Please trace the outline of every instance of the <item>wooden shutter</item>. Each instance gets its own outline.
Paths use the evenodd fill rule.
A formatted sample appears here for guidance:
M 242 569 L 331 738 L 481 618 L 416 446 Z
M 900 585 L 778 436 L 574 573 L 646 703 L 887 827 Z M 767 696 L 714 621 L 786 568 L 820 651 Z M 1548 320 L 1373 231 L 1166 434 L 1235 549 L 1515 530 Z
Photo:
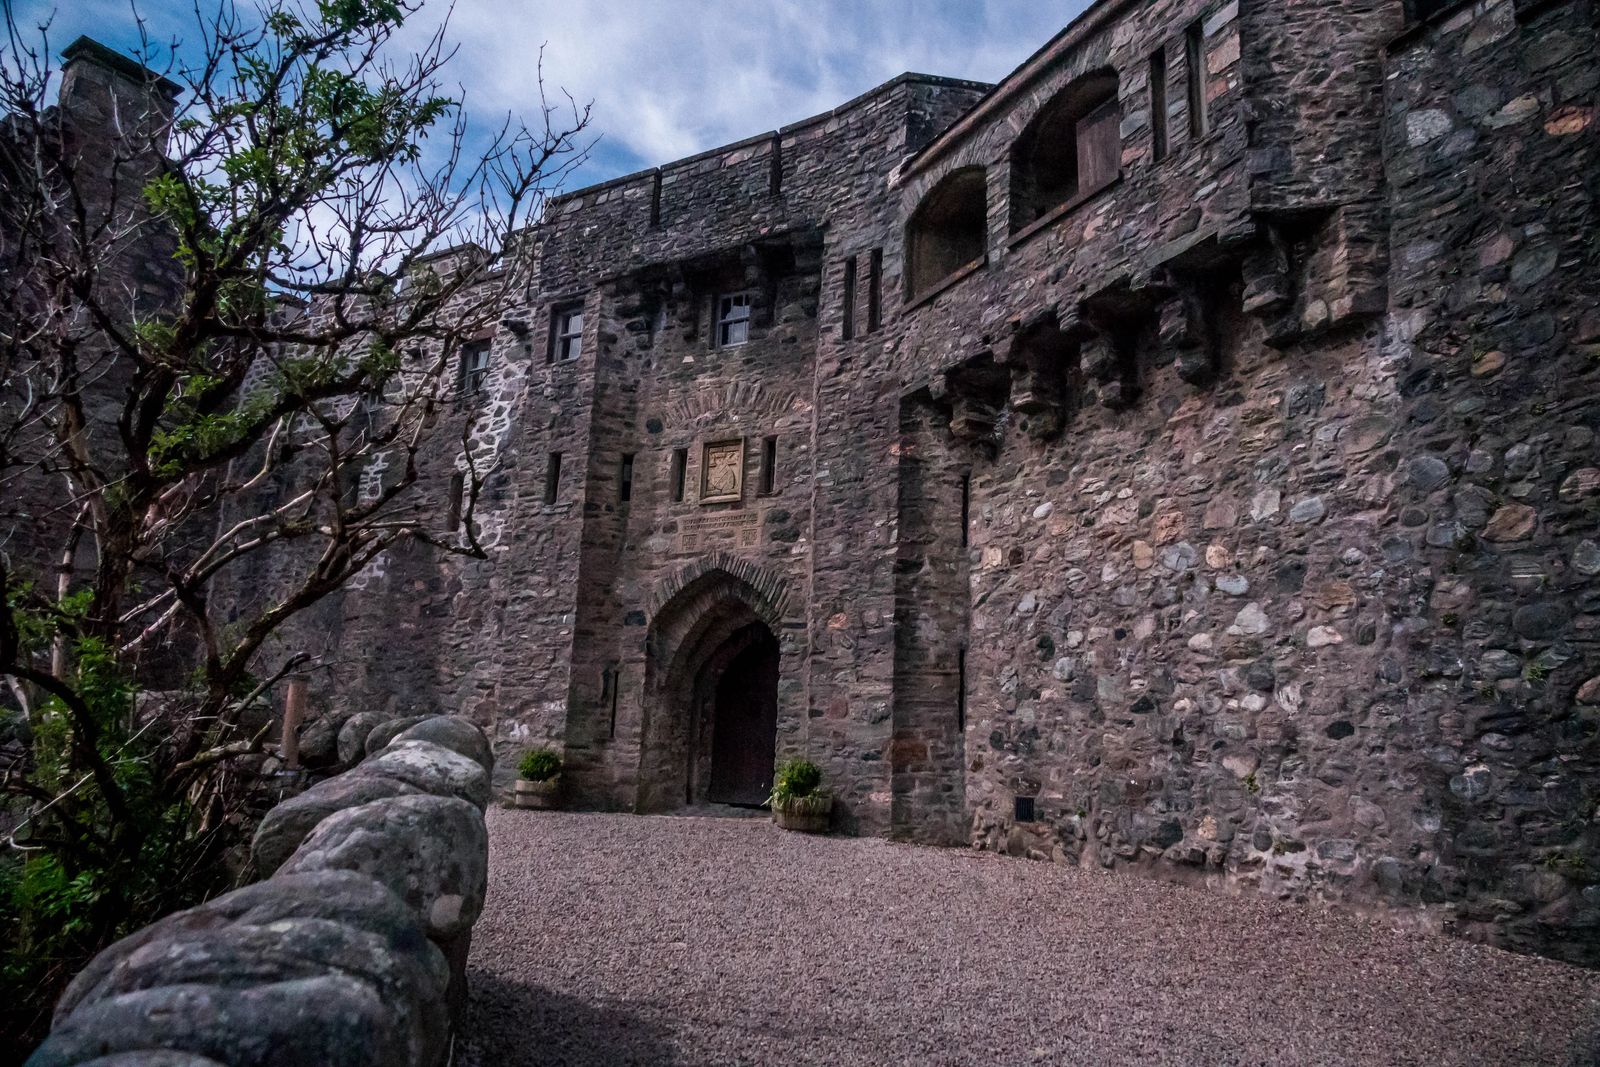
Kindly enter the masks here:
M 1120 112 L 1117 99 L 1113 98 L 1092 111 L 1077 123 L 1076 131 L 1078 182 L 1077 196 L 1086 196 L 1112 183 L 1120 173 L 1121 138 L 1120 133 Z

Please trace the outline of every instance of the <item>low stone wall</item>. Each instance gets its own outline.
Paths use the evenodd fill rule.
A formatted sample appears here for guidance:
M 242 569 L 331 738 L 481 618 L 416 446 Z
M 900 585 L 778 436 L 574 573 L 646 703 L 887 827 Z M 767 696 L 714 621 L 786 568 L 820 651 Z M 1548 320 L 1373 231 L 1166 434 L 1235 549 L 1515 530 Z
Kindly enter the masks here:
M 437 1067 L 448 1061 L 454 1022 L 464 1001 L 464 967 L 472 928 L 484 905 L 488 845 L 483 813 L 489 799 L 493 756 L 483 732 L 461 718 L 432 717 L 402 724 L 361 725 L 372 733 L 344 746 L 356 766 L 271 809 L 257 832 L 251 851 L 264 880 L 153 924 L 102 952 L 75 978 L 58 1004 L 51 1034 L 25 1067 Z

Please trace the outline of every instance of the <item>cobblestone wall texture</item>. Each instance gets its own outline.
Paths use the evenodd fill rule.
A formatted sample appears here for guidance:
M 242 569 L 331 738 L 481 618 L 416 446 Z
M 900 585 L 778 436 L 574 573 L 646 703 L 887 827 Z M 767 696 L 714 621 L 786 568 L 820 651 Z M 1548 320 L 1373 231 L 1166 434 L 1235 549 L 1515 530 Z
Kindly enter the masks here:
M 472 564 L 417 548 L 394 554 L 301 633 L 342 702 L 400 713 L 459 707 L 506 752 L 540 741 L 563 750 L 572 805 L 649 811 L 703 801 L 717 673 L 760 626 L 778 643 L 776 754 L 807 754 L 827 772 L 841 830 L 979 847 L 1076 865 L 1135 868 L 1230 890 L 1341 902 L 1526 950 L 1600 964 L 1600 454 L 1598 14 L 1592 0 L 1403 3 L 1399 0 L 1101 0 L 995 88 L 908 74 L 815 119 L 557 199 L 531 241 L 541 280 L 495 337 L 480 443 L 499 462 L 477 514 L 492 559 Z M 424 488 L 441 502 L 462 455 L 432 455 Z M 560 360 L 554 324 L 583 311 L 580 355 Z M 938 254 L 942 280 L 913 293 L 905 280 Z

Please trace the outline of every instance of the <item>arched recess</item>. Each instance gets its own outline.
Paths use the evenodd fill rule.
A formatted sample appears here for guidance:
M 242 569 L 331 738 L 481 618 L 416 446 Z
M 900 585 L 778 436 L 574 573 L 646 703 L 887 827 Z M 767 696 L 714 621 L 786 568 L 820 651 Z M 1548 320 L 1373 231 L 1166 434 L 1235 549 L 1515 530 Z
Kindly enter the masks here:
M 1120 173 L 1121 139 L 1117 72 L 1108 68 L 1091 72 L 1077 79 L 1050 99 L 1018 137 L 1011 150 L 1011 225 L 1014 233 L 1064 205 L 1078 203 L 1112 183 Z
M 637 807 L 641 812 L 660 812 L 706 802 L 759 804 L 769 788 L 776 746 L 778 686 L 783 653 L 780 646 L 782 583 L 758 574 L 756 583 L 719 566 L 703 564 L 669 581 L 654 599 L 660 606 L 651 620 L 646 641 L 646 664 Z M 740 570 L 759 570 L 746 564 Z
M 926 195 L 911 216 L 906 233 L 908 272 L 907 298 L 913 300 L 932 290 L 941 282 L 964 267 L 983 258 L 987 247 L 987 206 L 986 173 L 982 167 L 972 166 L 959 169 L 946 176 Z

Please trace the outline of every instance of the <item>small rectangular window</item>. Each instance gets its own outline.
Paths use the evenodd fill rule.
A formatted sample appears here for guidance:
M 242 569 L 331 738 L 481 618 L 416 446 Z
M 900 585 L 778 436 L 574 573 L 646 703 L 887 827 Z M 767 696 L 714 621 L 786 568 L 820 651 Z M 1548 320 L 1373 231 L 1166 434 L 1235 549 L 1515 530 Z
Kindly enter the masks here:
M 882 324 L 882 278 L 883 252 L 881 248 L 872 250 L 869 256 L 867 306 L 867 331 L 872 332 L 878 330 Z
M 680 503 L 685 500 L 688 448 L 679 448 L 673 450 L 670 474 L 671 482 L 671 498 L 673 502 Z
M 1203 26 L 1198 21 L 1188 28 L 1185 39 L 1187 90 L 1190 133 L 1196 139 L 1204 137 L 1209 131 L 1206 94 L 1205 43 Z
M 625 503 L 631 501 L 635 455 L 630 453 L 622 455 L 619 474 L 619 501 Z
M 1165 158 L 1168 152 L 1168 109 L 1167 86 L 1168 70 L 1165 45 L 1156 50 L 1151 56 L 1149 76 L 1150 80 L 1152 137 L 1153 145 L 1153 160 L 1159 161 Z
M 846 341 L 852 340 L 855 335 L 857 269 L 856 257 L 852 256 L 845 261 L 843 284 L 841 338 Z
M 464 477 L 460 472 L 451 476 L 449 484 L 446 521 L 446 531 L 455 533 L 460 528 L 463 514 L 464 492 Z
M 371 383 L 362 391 L 356 414 L 356 428 L 370 439 L 376 436 L 379 432 L 386 399 L 384 388 L 381 384 Z
M 551 505 L 557 503 L 559 497 L 562 461 L 562 454 L 558 452 L 551 452 L 548 459 L 544 493 L 544 504 Z
M 769 436 L 764 439 L 763 443 L 761 477 L 761 494 L 769 495 L 775 492 L 777 487 L 777 479 L 776 475 L 778 438 L 774 436 Z
M 962 547 L 967 547 L 970 542 L 970 515 L 971 477 L 970 472 L 962 475 L 960 482 L 960 543 Z
M 957 724 L 959 730 L 964 731 L 966 727 L 966 709 L 967 669 L 966 665 L 967 653 L 965 646 L 958 649 L 957 662 Z
M 620 666 L 612 663 L 607 672 L 607 683 L 609 691 L 610 712 L 608 734 L 609 739 L 615 739 L 616 735 L 618 706 L 620 683 Z
M 783 183 L 783 163 L 782 140 L 781 134 L 775 133 L 772 137 L 769 180 L 769 191 L 773 196 L 781 195 Z
M 551 363 L 572 361 L 580 358 L 582 351 L 582 340 L 584 317 L 582 305 L 556 309 L 552 314 L 551 348 L 547 361 Z
M 1036 821 L 1036 809 L 1034 797 L 1015 796 L 1014 801 L 1014 817 L 1016 822 L 1023 823 L 1030 823 Z
M 462 353 L 460 358 L 459 391 L 462 396 L 475 394 L 483 389 L 489 372 L 491 344 L 488 340 L 471 341 L 463 346 Z
M 733 347 L 748 342 L 751 311 L 751 296 L 747 293 L 724 295 L 718 299 L 718 308 L 716 328 L 716 342 L 718 347 Z

